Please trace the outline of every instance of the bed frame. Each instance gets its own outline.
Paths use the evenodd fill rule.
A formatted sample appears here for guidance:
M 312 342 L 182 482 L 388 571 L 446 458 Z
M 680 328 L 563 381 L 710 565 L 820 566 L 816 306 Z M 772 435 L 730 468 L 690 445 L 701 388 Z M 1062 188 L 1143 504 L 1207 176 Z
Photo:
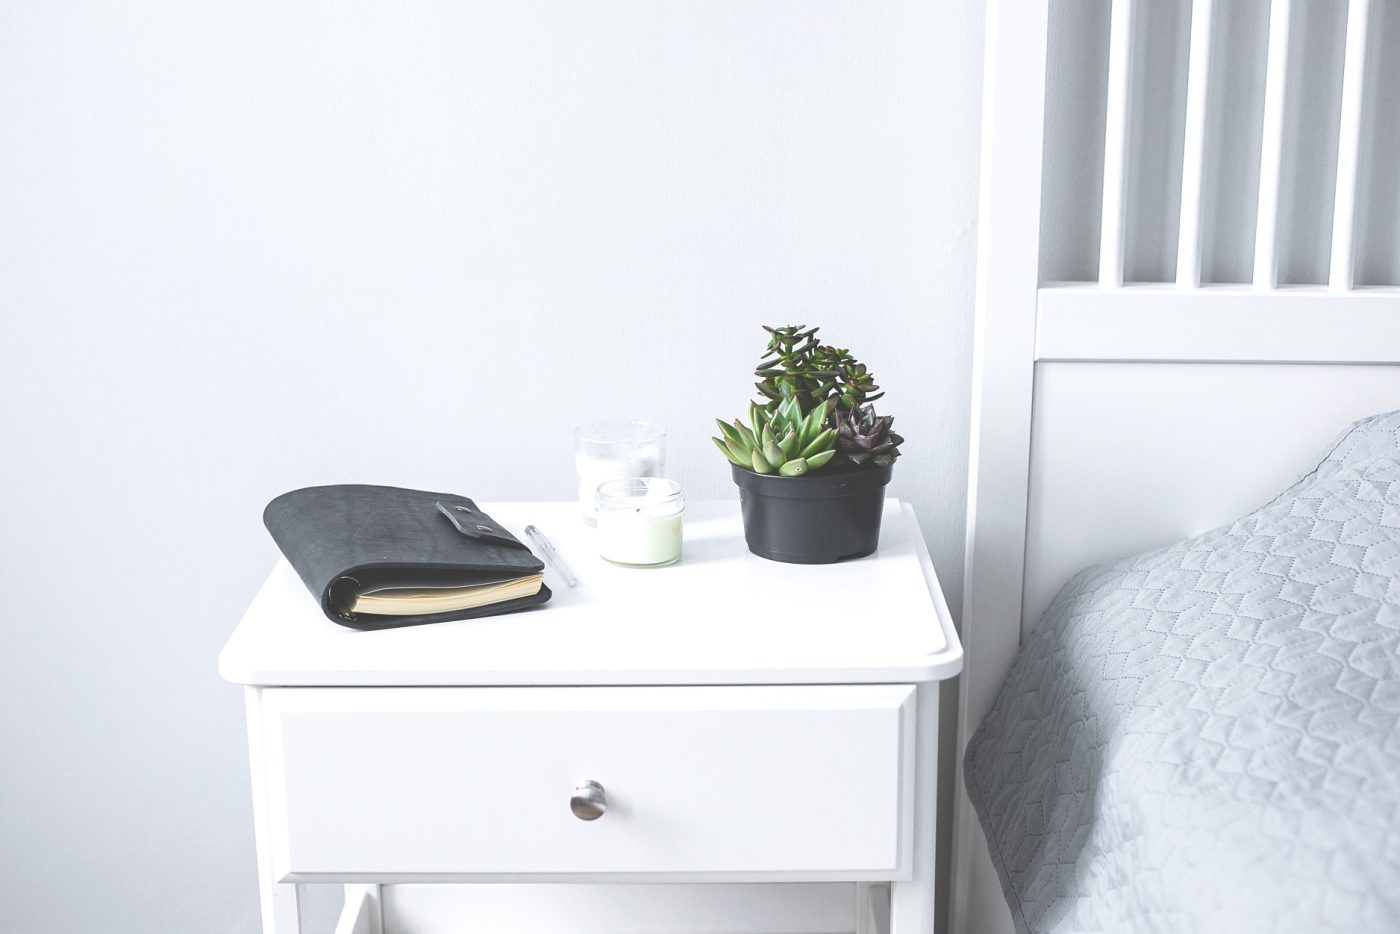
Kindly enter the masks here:
M 1055 165 L 1066 119 L 1051 96 L 1057 41 L 1069 33 L 1054 18 L 1091 6 L 1046 0 L 991 0 L 988 5 L 967 558 L 961 633 L 967 656 L 960 686 L 958 794 L 954 825 L 952 930 L 961 934 L 1011 932 L 1012 922 L 962 783 L 961 749 L 989 706 L 1024 636 L 1063 582 L 1079 568 L 1193 535 L 1254 509 L 1303 471 L 1350 420 L 1400 407 L 1400 287 L 1357 284 L 1361 239 L 1400 212 L 1373 156 L 1394 118 L 1368 120 L 1394 103 L 1395 80 L 1382 76 L 1380 60 L 1400 54 L 1400 6 L 1381 0 L 1352 0 L 1333 9 L 1341 21 L 1329 164 L 1319 177 L 1299 170 L 1297 152 L 1318 142 L 1298 129 L 1296 57 L 1310 53 L 1288 0 L 1273 0 L 1262 37 L 1266 67 L 1261 68 L 1251 282 L 1207 284 L 1213 203 L 1221 194 L 1211 178 L 1223 158 L 1211 119 L 1220 97 L 1210 66 L 1223 67 L 1221 28 L 1234 9 L 1211 0 L 1193 0 L 1178 69 L 1184 90 L 1174 116 L 1179 159 L 1171 165 L 1176 230 L 1162 282 L 1132 282 L 1130 259 L 1147 216 L 1137 198 L 1146 125 L 1140 63 L 1155 9 L 1127 0 L 1099 3 L 1106 54 L 1101 100 L 1101 208 L 1097 215 L 1097 282 L 1061 282 L 1047 256 L 1050 239 L 1078 229 L 1053 213 L 1067 202 L 1044 172 Z M 1324 281 L 1291 285 L 1281 256 L 1298 241 L 1326 245 Z M 1332 208 L 1315 230 L 1302 230 L 1290 197 L 1322 179 L 1331 186 Z

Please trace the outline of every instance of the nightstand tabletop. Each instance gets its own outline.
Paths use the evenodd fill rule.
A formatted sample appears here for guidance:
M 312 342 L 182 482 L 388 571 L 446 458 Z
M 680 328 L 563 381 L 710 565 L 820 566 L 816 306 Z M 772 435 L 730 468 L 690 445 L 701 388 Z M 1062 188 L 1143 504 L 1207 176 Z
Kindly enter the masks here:
M 219 656 L 220 674 L 231 682 L 270 686 L 389 685 L 410 686 L 751 684 L 917 682 L 951 678 L 961 667 L 962 651 L 913 511 L 907 504 L 886 500 L 879 551 L 870 557 L 833 565 L 789 565 L 758 558 L 746 550 L 738 502 L 699 502 L 686 506 L 683 560 L 665 568 L 633 569 L 614 566 L 597 557 L 593 529 L 583 523 L 574 502 L 481 504 L 485 511 L 525 542 L 524 526 L 532 522 L 547 535 L 581 580 L 570 589 L 552 568 L 545 573 L 554 598 L 539 609 L 499 616 L 378 631 L 357 631 L 330 622 L 287 562 L 279 561 Z

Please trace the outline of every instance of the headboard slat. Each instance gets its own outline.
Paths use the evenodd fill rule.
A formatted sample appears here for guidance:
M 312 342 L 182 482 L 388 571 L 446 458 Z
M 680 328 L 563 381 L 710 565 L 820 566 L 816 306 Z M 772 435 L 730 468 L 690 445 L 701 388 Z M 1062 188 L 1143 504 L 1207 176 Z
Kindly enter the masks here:
M 1286 107 L 1291 15 L 1291 0 L 1273 0 L 1270 10 L 1267 71 L 1265 83 L 1262 138 L 1259 173 L 1259 188 L 1256 219 L 1253 283 L 1256 288 L 1272 289 L 1278 285 L 1278 243 L 1280 239 L 1280 203 L 1282 199 L 1282 162 L 1286 141 Z
M 1331 288 L 1340 291 L 1353 289 L 1354 280 L 1354 252 L 1355 216 L 1362 123 L 1364 84 L 1370 15 L 1370 0 L 1349 0 L 1342 97 L 1340 107 L 1340 126 L 1333 220 L 1329 282 Z
M 1126 242 L 1128 227 L 1126 216 L 1129 154 L 1132 128 L 1132 86 L 1134 21 L 1135 0 L 1120 0 L 1112 4 L 1104 154 L 1099 272 L 1100 285 L 1121 286 L 1124 281 Z
M 1192 7 L 1183 154 L 1182 185 L 1177 255 L 1176 282 L 1181 288 L 1195 288 L 1201 285 L 1202 225 L 1207 114 L 1214 13 L 1214 0 L 1195 0 Z

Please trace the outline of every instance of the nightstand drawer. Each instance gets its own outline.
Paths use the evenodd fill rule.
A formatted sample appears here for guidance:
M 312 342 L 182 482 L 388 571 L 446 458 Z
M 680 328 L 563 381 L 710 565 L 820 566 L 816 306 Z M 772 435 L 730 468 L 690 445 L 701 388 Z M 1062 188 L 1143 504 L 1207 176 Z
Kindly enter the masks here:
M 581 874 L 698 874 L 901 879 L 910 877 L 915 691 L 910 685 L 557 688 L 294 688 L 265 690 L 261 709 L 266 738 L 263 774 L 270 809 L 274 874 L 283 879 L 494 877 L 504 879 Z M 589 780 L 602 788 L 579 792 L 576 807 L 590 821 L 576 815 L 570 799 Z

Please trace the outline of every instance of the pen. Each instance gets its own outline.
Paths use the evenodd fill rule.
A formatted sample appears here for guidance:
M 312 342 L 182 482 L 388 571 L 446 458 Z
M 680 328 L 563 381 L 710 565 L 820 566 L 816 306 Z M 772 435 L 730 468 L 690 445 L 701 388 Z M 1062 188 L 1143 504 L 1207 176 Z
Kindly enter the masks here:
M 565 580 L 570 587 L 577 587 L 579 582 L 577 578 L 560 556 L 552 544 L 537 527 L 531 524 L 526 526 L 525 531 L 526 535 L 539 546 L 544 558 Z

